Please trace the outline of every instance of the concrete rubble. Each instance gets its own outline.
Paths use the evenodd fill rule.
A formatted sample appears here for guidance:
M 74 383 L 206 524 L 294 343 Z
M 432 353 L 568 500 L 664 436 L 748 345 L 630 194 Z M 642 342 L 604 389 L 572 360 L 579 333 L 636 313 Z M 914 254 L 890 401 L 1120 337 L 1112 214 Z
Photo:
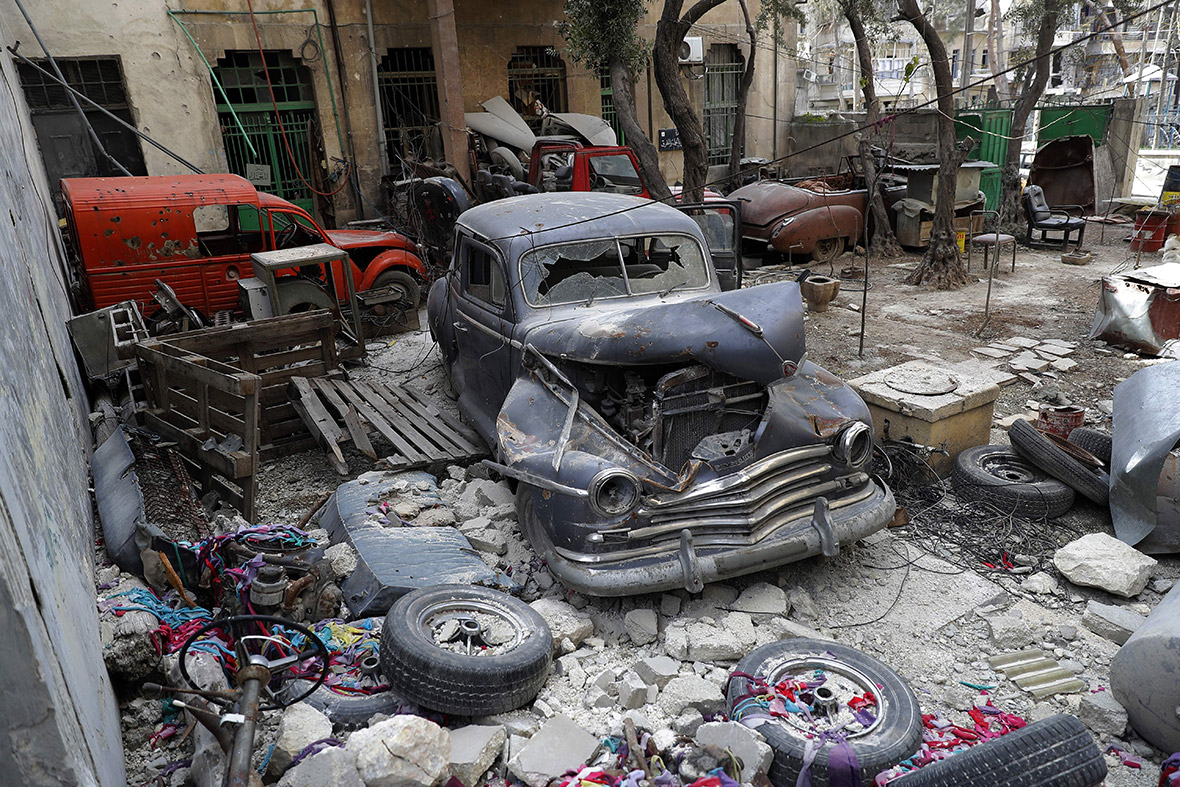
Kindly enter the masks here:
M 366 787 L 433 787 L 443 781 L 450 761 L 451 745 L 448 731 L 428 720 L 415 716 L 396 716 L 355 732 L 349 738 L 345 748 L 356 756 L 357 770 Z
M 1091 599 L 1087 604 L 1082 619 L 1082 624 L 1091 631 L 1120 645 L 1124 644 L 1131 635 L 1147 621 L 1145 616 L 1125 607 L 1103 604 Z
M 592 760 L 599 747 L 599 739 L 581 728 L 567 716 L 557 715 L 545 723 L 540 729 L 509 761 L 508 770 L 530 787 L 545 787 L 552 778 L 559 776 L 571 769 L 575 770 Z
M 506 729 L 502 726 L 490 726 L 470 725 L 450 731 L 451 752 L 450 757 L 450 772 L 466 787 L 475 787 L 499 756 L 507 739 Z
M 1112 536 L 1101 533 L 1092 533 L 1076 540 L 1058 550 L 1053 557 L 1054 564 L 1061 573 L 1074 584 L 1096 587 L 1126 598 L 1132 598 L 1140 594 L 1146 586 L 1157 561 L 1147 556 Z
M 309 745 L 332 736 L 332 724 L 326 715 L 305 703 L 301 702 L 284 709 L 280 718 L 278 736 L 273 749 L 268 767 L 269 772 L 273 774 L 281 774 L 290 766 L 293 759 Z

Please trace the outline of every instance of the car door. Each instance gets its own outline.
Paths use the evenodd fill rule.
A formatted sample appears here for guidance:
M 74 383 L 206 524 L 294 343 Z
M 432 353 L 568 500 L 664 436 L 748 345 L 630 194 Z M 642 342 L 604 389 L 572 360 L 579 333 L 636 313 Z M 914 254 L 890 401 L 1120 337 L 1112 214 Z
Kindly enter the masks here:
M 457 265 L 451 327 L 457 349 L 454 377 L 460 400 L 460 409 L 473 414 L 476 429 L 487 438 L 495 435 L 495 421 L 513 378 L 509 371 L 511 360 L 512 305 L 507 292 L 505 265 L 499 254 L 493 247 L 467 235 L 460 235 L 456 256 Z
M 726 291 L 740 288 L 742 280 L 741 237 L 741 219 L 739 202 L 712 200 L 705 203 L 675 206 L 698 223 L 705 237 L 721 289 Z

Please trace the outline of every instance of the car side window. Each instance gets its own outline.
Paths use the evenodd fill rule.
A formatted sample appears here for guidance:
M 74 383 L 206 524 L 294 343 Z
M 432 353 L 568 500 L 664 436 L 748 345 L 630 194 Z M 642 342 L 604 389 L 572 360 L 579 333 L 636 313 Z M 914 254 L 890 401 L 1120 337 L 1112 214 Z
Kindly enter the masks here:
M 464 290 L 468 296 L 489 306 L 498 311 L 502 310 L 506 304 L 506 290 L 503 269 L 493 252 L 485 247 L 470 240 L 464 240 L 461 261 L 461 273 Z

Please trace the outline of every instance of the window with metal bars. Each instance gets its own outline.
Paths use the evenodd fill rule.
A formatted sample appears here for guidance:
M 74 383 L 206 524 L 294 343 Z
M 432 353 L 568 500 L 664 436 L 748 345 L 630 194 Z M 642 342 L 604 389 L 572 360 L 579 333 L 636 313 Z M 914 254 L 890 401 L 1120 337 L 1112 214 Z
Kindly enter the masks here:
M 565 65 L 559 56 L 545 46 L 523 46 L 518 48 L 509 61 L 507 70 L 509 101 L 525 118 L 530 125 L 539 127 L 540 119 L 536 105 L 538 101 L 550 112 L 568 112 L 567 103 L 566 76 Z
M 613 88 L 609 68 L 601 67 L 599 71 L 601 98 L 601 117 L 614 129 L 617 139 L 617 144 L 625 145 L 625 136 L 619 121 L 617 110 L 614 103 Z
M 92 101 L 108 109 L 127 109 L 128 105 L 120 59 L 116 57 L 57 59 L 57 63 L 67 83 Z M 31 113 L 53 112 L 73 109 L 67 90 L 53 79 L 25 63 L 18 63 L 19 76 Z M 48 70 L 52 70 L 47 60 L 36 60 L 37 65 Z
M 287 51 L 265 51 L 266 70 L 263 66 L 263 58 L 258 51 L 231 51 L 218 60 L 215 71 L 228 99 L 237 112 L 271 108 L 271 94 L 268 89 L 267 74 L 274 93 L 274 100 L 281 109 L 314 109 L 314 95 L 309 71 Z M 226 109 L 222 95 L 215 91 L 219 110 Z
M 712 44 L 706 53 L 704 67 L 704 111 L 703 116 L 709 165 L 729 163 L 734 126 L 737 115 L 739 80 L 744 67 L 744 59 L 735 44 Z
M 399 160 L 442 156 L 441 143 L 437 130 L 441 116 L 433 53 L 429 47 L 389 49 L 378 66 L 378 82 L 380 90 L 382 115 L 389 160 L 391 164 L 398 164 Z

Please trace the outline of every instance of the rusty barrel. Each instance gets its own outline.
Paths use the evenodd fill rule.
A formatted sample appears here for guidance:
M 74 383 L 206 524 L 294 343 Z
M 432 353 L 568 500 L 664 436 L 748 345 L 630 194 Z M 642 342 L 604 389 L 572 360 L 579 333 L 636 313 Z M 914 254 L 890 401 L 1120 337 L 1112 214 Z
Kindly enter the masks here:
M 1046 404 L 1042 404 L 1039 409 L 1038 418 L 1036 426 L 1039 430 L 1053 434 L 1066 439 L 1073 430 L 1083 425 L 1085 418 L 1085 409 L 1074 406 L 1057 406 Z
M 1126 710 L 1131 724 L 1138 734 L 1158 749 L 1167 752 L 1180 751 L 1180 584 L 1177 584 L 1156 607 L 1146 621 L 1127 641 L 1112 660 L 1110 671 L 1111 687 L 1115 698 Z

